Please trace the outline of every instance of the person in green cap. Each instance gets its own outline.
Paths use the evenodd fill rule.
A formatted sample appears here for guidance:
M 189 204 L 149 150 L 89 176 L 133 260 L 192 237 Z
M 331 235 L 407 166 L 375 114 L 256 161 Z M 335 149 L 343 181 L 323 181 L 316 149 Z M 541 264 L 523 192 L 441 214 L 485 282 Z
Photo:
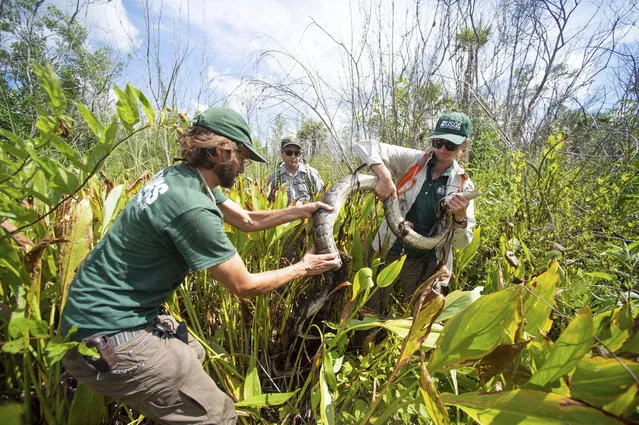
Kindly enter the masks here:
M 326 204 L 316 202 L 275 211 L 246 211 L 223 194 L 219 187 L 231 187 L 249 160 L 266 162 L 254 147 L 246 121 L 233 110 L 226 108 L 210 108 L 198 116 L 193 125 L 179 140 L 183 163 L 163 169 L 135 195 L 79 268 L 70 288 L 62 314 L 61 334 L 67 335 L 71 329 L 78 329 L 70 337 L 97 349 L 100 357 L 85 357 L 76 349 L 68 351 L 62 362 L 70 374 L 99 393 L 123 401 L 152 420 L 168 424 L 236 424 L 237 417 L 232 400 L 219 389 L 201 365 L 205 357 L 204 347 L 187 332 L 185 325 L 161 310 L 162 305 L 181 283 L 189 270 L 196 272 L 206 270 L 218 282 L 238 297 L 251 297 L 276 289 L 297 278 L 319 274 L 335 267 L 338 261 L 335 254 L 317 255 L 311 250 L 297 263 L 280 269 L 255 273 L 250 273 L 224 231 L 224 222 L 246 232 L 262 230 L 295 220 L 310 217 L 319 208 L 331 209 Z
M 383 143 L 373 140 L 364 140 L 356 146 L 357 155 L 378 177 L 375 193 L 379 199 L 383 200 L 390 196 L 398 197 L 400 209 L 407 222 L 418 233 L 428 237 L 444 210 L 440 207 L 443 202 L 453 214 L 455 229 L 451 247 L 427 251 L 420 250 L 396 240 L 395 235 L 388 231 L 387 223 L 383 222 L 374 241 L 375 249 L 380 250 L 387 240 L 390 247 L 386 261 L 387 265 L 406 253 L 406 261 L 397 282 L 406 295 L 411 296 L 419 285 L 433 274 L 441 264 L 445 264 L 448 270 L 452 270 L 452 247 L 460 249 L 468 246 L 472 239 L 475 222 L 473 202 L 455 194 L 460 192 L 474 190 L 474 185 L 457 161 L 458 155 L 470 141 L 471 121 L 465 114 L 457 112 L 443 114 L 438 120 L 434 131 L 428 138 L 433 146 L 428 152 Z M 382 314 L 388 305 L 390 289 L 383 288 L 371 299 L 369 306 Z M 438 290 L 447 293 L 448 280 L 444 280 Z
M 319 173 L 316 169 L 311 167 L 301 158 L 302 154 L 302 146 L 300 141 L 294 136 L 289 136 L 281 140 L 281 147 L 280 154 L 282 161 L 277 170 L 273 171 L 268 177 L 267 182 L 269 189 L 269 200 L 274 200 L 276 191 L 285 183 L 287 188 L 288 204 L 297 204 L 310 201 L 318 193 L 323 189 L 324 184 Z

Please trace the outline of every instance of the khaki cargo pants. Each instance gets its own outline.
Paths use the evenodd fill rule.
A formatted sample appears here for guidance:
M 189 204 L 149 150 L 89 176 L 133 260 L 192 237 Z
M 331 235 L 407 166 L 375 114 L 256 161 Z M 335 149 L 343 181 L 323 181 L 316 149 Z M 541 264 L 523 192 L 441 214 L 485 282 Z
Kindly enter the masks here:
M 116 347 L 118 362 L 114 369 L 108 372 L 98 372 L 75 350 L 68 351 L 62 361 L 66 369 L 79 381 L 89 386 L 99 393 L 124 402 L 129 406 L 149 418 L 164 424 L 200 424 L 231 425 L 236 424 L 237 417 L 232 400 L 219 389 L 201 365 L 205 357 L 205 351 L 201 344 L 189 334 L 188 345 L 176 338 L 162 338 L 147 331 L 142 331 L 132 339 Z M 160 316 L 161 321 L 168 321 L 177 328 L 177 321 L 172 316 Z

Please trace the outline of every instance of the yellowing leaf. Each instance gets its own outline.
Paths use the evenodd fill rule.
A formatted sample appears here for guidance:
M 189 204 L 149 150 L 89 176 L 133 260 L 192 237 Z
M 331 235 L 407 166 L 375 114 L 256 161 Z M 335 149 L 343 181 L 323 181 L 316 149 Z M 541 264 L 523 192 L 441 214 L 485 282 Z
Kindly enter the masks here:
M 445 404 L 457 406 L 463 410 L 481 425 L 580 425 L 623 425 L 622 421 L 610 416 L 599 410 L 578 401 L 552 393 L 538 391 L 518 390 L 489 393 L 468 393 L 457 395 L 446 393 L 439 396 Z
M 585 357 L 579 363 L 570 381 L 571 397 L 602 408 L 614 414 L 621 415 L 630 411 L 639 404 L 639 398 L 635 392 L 639 387 L 632 375 L 639 376 L 639 363 L 623 358 L 618 359 L 597 357 Z
M 532 335 L 537 335 L 539 331 L 545 333 L 549 331 L 552 324 L 550 317 L 552 307 L 556 304 L 554 298 L 559 280 L 558 264 L 555 260 L 546 272 L 539 276 L 525 286 L 532 292 L 524 294 L 524 299 L 523 310 L 526 321 L 526 332 Z
M 75 271 L 84 259 L 90 250 L 93 242 L 92 229 L 92 221 L 93 217 L 89 199 L 87 196 L 74 206 L 73 211 L 67 227 L 70 231 L 63 237 L 69 241 L 61 246 L 59 259 L 60 269 L 59 273 L 62 296 L 62 308 L 66 300 L 68 287 L 75 275 Z

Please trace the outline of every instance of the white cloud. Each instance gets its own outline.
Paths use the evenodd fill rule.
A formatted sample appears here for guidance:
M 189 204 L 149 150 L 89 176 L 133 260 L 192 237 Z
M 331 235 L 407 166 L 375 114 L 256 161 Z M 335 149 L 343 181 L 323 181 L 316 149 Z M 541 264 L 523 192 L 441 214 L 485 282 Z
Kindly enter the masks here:
M 87 28 L 89 39 L 92 44 L 101 44 L 106 45 L 123 54 L 129 53 L 133 48 L 137 47 L 140 43 L 138 39 L 139 32 L 137 28 L 133 25 L 121 0 L 98 0 L 89 2 L 87 7 L 82 9 L 77 16 L 78 21 Z M 76 5 L 76 1 L 66 0 L 57 0 L 52 3 L 57 5 L 60 9 L 69 14 L 73 13 Z

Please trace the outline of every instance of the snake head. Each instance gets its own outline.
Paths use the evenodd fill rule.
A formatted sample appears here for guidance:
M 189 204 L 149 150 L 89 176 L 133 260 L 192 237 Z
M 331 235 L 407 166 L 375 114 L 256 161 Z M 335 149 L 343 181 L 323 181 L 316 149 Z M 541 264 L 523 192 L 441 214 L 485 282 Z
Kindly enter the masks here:
M 400 237 L 405 237 L 408 233 L 412 226 L 408 225 L 406 220 L 404 220 L 398 224 L 398 229 L 401 235 Z

